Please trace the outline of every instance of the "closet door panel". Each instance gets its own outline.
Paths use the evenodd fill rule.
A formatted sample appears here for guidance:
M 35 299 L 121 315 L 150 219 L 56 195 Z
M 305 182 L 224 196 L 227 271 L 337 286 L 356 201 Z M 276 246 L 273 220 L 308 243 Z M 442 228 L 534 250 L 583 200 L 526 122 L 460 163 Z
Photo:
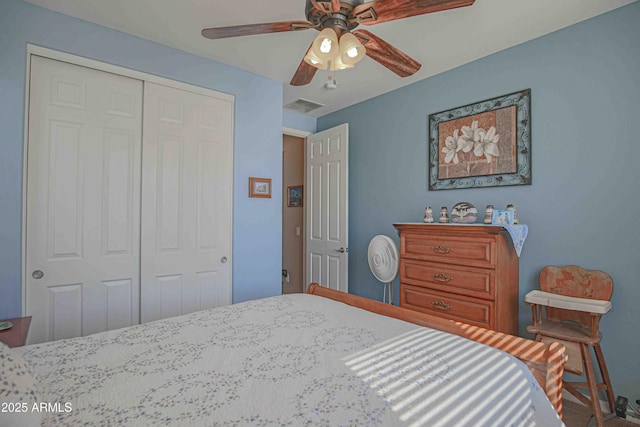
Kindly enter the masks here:
M 34 56 L 31 61 L 29 116 L 29 137 L 27 150 L 26 253 L 26 314 L 33 316 L 28 343 L 34 343 L 89 334 L 138 323 L 139 317 L 140 166 L 141 160 L 142 100 L 142 81 L 71 64 Z
M 142 191 L 141 316 L 143 322 L 231 303 L 231 233 L 233 145 L 232 136 L 232 102 L 151 83 L 145 83 L 145 96 Z

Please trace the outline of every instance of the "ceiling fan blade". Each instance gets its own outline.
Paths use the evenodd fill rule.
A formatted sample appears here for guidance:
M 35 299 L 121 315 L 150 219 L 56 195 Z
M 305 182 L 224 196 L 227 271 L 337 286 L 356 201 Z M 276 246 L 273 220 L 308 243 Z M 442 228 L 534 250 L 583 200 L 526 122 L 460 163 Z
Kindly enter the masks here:
M 357 19 L 359 23 L 366 25 L 371 25 L 405 18 L 409 17 L 463 7 L 474 5 L 475 0 L 374 0 L 374 1 L 362 4 L 354 8 L 352 15 Z
M 310 83 L 318 69 L 315 67 L 309 64 L 303 59 L 291 80 L 290 85 L 295 86 L 302 86 Z M 311 49 L 311 45 L 307 52 Z
M 281 22 L 243 25 L 203 29 L 201 33 L 205 38 L 214 39 L 226 38 L 251 35 L 267 34 L 270 33 L 304 30 L 314 27 L 313 23 L 306 21 L 289 21 L 287 22 Z
M 413 75 L 421 68 L 421 64 L 398 49 L 366 30 L 357 30 L 352 33 L 357 36 L 366 49 L 366 55 L 378 62 L 401 77 L 407 77 Z

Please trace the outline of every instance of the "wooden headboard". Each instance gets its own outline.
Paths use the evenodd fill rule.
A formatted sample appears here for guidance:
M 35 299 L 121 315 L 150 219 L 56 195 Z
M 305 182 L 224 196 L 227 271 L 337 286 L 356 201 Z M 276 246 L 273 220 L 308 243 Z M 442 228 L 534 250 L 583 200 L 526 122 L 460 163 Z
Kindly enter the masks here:
M 324 297 L 379 314 L 438 330 L 461 336 L 506 352 L 517 358 L 527 365 L 543 389 L 558 413 L 562 418 L 562 378 L 566 359 L 564 346 L 558 343 L 547 344 L 462 323 L 453 321 L 369 299 L 320 286 L 316 283 L 311 283 L 308 288 L 307 293 Z

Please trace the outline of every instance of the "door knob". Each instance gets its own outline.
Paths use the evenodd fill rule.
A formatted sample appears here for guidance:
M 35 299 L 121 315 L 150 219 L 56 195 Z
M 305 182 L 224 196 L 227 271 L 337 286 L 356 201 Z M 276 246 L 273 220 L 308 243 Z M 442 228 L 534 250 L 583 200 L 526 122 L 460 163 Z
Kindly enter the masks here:
M 346 249 L 343 247 L 342 247 L 338 249 L 335 249 L 336 252 L 343 253 L 348 252 L 348 248 Z
M 32 272 L 32 277 L 37 280 L 42 278 L 44 277 L 44 273 L 40 270 L 36 270 Z
M 228 259 L 227 258 L 226 256 L 223 256 L 220 260 L 221 263 L 224 264 L 226 263 Z

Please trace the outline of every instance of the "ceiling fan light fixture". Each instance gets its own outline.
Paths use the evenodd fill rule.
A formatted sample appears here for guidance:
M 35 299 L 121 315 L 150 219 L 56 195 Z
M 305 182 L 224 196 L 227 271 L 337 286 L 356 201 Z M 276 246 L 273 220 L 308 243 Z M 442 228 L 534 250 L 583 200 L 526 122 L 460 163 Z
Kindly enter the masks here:
M 366 49 L 360 42 L 354 34 L 350 33 L 344 33 L 340 39 L 340 58 L 344 64 L 353 65 L 362 59 L 366 53 Z
M 324 28 L 313 42 L 311 50 L 317 57 L 324 60 L 325 62 L 330 60 L 338 54 L 339 50 L 339 44 L 337 36 L 334 30 L 330 28 Z
M 306 20 L 258 23 L 211 28 L 205 28 L 200 32 L 206 39 L 221 39 L 233 37 L 290 32 L 309 29 L 321 30 L 291 79 L 290 86 L 302 86 L 310 83 L 318 69 L 326 69 L 330 62 L 335 70 L 356 64 L 365 54 L 400 77 L 407 77 L 416 73 L 421 67 L 420 63 L 403 52 L 371 33 L 362 29 L 352 32 L 359 24 L 372 25 L 462 7 L 472 6 L 475 0 L 322 0 L 304 0 Z M 336 57 L 340 57 L 341 66 Z

